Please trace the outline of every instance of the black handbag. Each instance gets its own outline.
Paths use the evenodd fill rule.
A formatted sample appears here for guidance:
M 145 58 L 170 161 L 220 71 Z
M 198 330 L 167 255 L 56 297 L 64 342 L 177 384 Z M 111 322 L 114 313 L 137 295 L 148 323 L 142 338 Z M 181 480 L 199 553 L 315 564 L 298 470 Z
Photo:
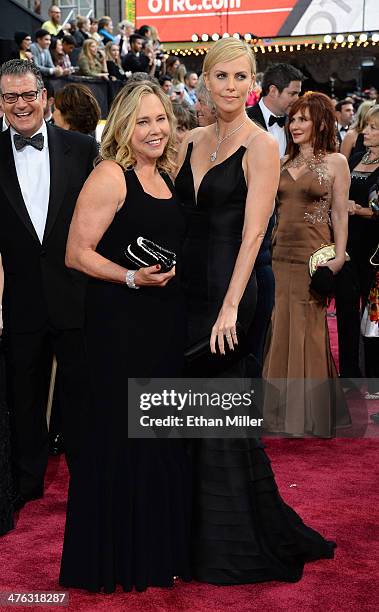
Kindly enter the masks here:
M 244 330 L 241 324 L 237 321 L 236 328 L 238 343 L 234 348 L 234 350 L 230 350 L 225 338 L 224 337 L 225 351 L 225 356 L 219 353 L 213 354 L 210 349 L 210 335 L 201 339 L 186 349 L 184 354 L 185 362 L 185 375 L 195 377 L 201 378 L 219 374 L 225 371 L 246 356 L 248 352 L 246 337 Z
M 135 241 L 128 245 L 124 251 L 124 255 L 131 267 L 136 268 L 147 267 L 159 264 L 161 267 L 160 272 L 167 272 L 172 269 L 176 262 L 176 254 L 169 250 L 141 236 Z

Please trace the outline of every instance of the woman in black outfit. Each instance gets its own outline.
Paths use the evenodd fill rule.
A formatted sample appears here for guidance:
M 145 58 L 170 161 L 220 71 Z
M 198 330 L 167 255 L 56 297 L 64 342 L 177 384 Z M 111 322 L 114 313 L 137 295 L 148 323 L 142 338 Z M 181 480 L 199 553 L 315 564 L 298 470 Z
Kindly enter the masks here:
M 203 69 L 207 88 L 211 93 L 217 113 L 217 124 L 192 130 L 184 140 L 179 155 L 179 169 L 176 180 L 176 187 L 188 219 L 188 229 L 183 252 L 183 276 L 188 305 L 190 346 L 209 336 L 211 352 L 220 351 L 223 355 L 227 344 L 231 349 L 236 345 L 236 319 L 247 330 L 253 317 L 256 300 L 256 285 L 253 267 L 270 218 L 279 180 L 279 151 L 274 139 L 251 121 L 245 113 L 245 101 L 254 84 L 255 60 L 251 50 L 244 42 L 230 38 L 217 41 L 206 56 Z M 300 518 L 280 497 L 267 455 L 260 440 L 251 437 L 236 439 L 198 439 L 193 446 L 194 470 L 194 527 L 192 539 L 194 577 L 200 581 L 223 585 L 279 580 L 293 582 L 301 578 L 305 562 L 321 558 L 332 558 L 334 545 L 302 522 Z M 241 359 L 231 368 L 225 368 L 221 375 L 225 378 L 240 378 L 246 375 L 246 359 Z M 210 377 L 213 356 L 209 355 L 209 369 L 197 374 L 201 377 Z
M 122 68 L 120 56 L 120 49 L 119 45 L 111 41 L 109 41 L 105 46 L 105 54 L 107 66 L 108 73 L 111 80 L 117 80 L 125 82 L 126 80 L 126 74 Z
M 340 287 L 336 302 L 340 355 L 344 358 L 346 354 L 358 371 L 359 353 L 360 325 L 361 314 L 366 305 L 370 289 L 374 279 L 375 269 L 370 263 L 370 259 L 377 247 L 379 230 L 378 215 L 369 207 L 370 193 L 374 191 L 379 192 L 379 105 L 374 105 L 368 113 L 366 120 L 366 126 L 363 131 L 364 144 L 368 151 L 363 154 L 359 152 L 350 158 L 349 163 L 351 174 L 349 231 L 348 236 L 347 250 L 351 259 L 351 276 L 343 282 L 343 287 Z M 364 338 L 365 358 L 365 374 L 367 378 L 379 378 L 378 366 L 379 362 L 379 338 Z M 369 387 L 367 395 L 375 394 L 379 389 L 372 389 L 369 381 Z
M 71 477 L 60 579 L 62 586 L 84 588 L 93 591 L 113 592 L 119 583 L 125 591 L 143 590 L 150 586 L 172 587 L 175 576 L 189 579 L 189 512 L 190 486 L 188 458 L 181 439 L 128 439 L 128 378 L 176 377 L 180 375 L 184 354 L 185 325 L 183 301 L 175 268 L 163 274 L 157 265 L 129 270 L 122 252 L 141 235 L 178 254 L 183 239 L 184 219 L 167 173 L 174 169 L 174 120 L 170 101 L 158 85 L 143 81 L 125 87 L 114 102 L 103 134 L 100 153 L 102 160 L 96 167 L 81 192 L 73 218 L 67 246 L 66 264 L 85 273 L 90 277 L 87 294 L 86 331 L 93 419 L 89 425 L 80 464 Z

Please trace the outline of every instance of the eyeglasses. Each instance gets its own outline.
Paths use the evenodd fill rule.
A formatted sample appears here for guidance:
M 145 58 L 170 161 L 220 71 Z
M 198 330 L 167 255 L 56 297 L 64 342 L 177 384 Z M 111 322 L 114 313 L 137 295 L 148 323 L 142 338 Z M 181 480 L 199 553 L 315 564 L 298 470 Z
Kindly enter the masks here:
M 31 102 L 36 100 L 38 96 L 40 90 L 36 90 L 38 91 L 32 91 L 24 92 L 20 94 L 16 93 L 7 93 L 1 94 L 2 99 L 7 103 L 12 104 L 17 102 L 20 96 L 25 102 Z

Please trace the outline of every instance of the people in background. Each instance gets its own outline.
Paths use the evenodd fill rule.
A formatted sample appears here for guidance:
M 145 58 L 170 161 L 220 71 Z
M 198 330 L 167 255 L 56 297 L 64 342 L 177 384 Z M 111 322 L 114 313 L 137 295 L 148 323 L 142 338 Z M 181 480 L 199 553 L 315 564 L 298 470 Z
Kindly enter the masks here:
M 99 19 L 98 26 L 98 32 L 104 45 L 111 40 L 113 42 L 115 38 L 113 34 L 113 24 L 112 20 L 109 16 L 105 16 Z
M 72 34 L 74 39 L 77 47 L 82 47 L 85 40 L 89 39 L 90 23 L 89 18 L 82 16 L 78 15 L 76 20 L 77 26 L 77 30 Z
M 193 108 L 185 102 L 177 102 L 175 101 L 172 103 L 174 115 L 177 121 L 176 126 L 176 140 L 178 145 L 180 145 L 188 131 L 193 129 L 198 126 L 195 112 Z
M 58 5 L 52 5 L 48 10 L 49 19 L 42 24 L 42 29 L 46 30 L 49 34 L 56 37 L 62 28 L 61 21 L 61 11 Z
M 337 102 L 335 109 L 337 120 L 336 128 L 337 134 L 337 140 L 340 147 L 346 135 L 353 120 L 354 116 L 354 108 L 353 103 L 351 99 L 344 99 Z
M 143 49 L 144 39 L 140 34 L 136 33 L 136 34 L 131 35 L 129 40 L 130 44 L 130 51 L 126 54 L 122 60 L 122 67 L 125 72 L 147 72 L 148 74 L 151 68 L 149 58 L 143 53 Z
M 365 151 L 363 130 L 365 126 L 366 118 L 367 114 L 372 106 L 375 104 L 375 100 L 366 100 L 360 104 L 353 121 L 348 131 L 341 142 L 340 152 L 348 159 L 356 153 Z
M 196 72 L 192 71 L 187 71 L 184 77 L 185 89 L 187 96 L 187 100 L 189 104 L 194 105 L 196 104 L 197 100 L 196 90 L 196 86 L 198 81 L 198 76 Z
M 27 32 L 19 31 L 14 32 L 14 40 L 16 44 L 17 49 L 12 55 L 11 59 L 15 59 L 32 60 L 33 56 L 30 49 L 32 42 L 31 36 Z
M 199 127 L 204 127 L 211 124 L 215 123 L 216 119 L 216 113 L 214 104 L 208 91 L 205 83 L 203 75 L 201 73 L 196 87 L 197 101 L 194 107 L 196 114 L 197 120 Z
M 120 49 L 119 45 L 114 42 L 110 41 L 105 45 L 105 54 L 108 74 L 111 79 L 114 80 L 126 81 L 126 76 L 121 64 L 120 53 Z
M 283 157 L 286 151 L 287 141 L 285 126 L 287 115 L 292 105 L 298 98 L 300 94 L 302 85 L 303 75 L 298 69 L 289 64 L 283 63 L 270 65 L 263 74 L 262 83 L 262 94 L 259 103 L 254 106 L 247 109 L 247 115 L 275 137 L 278 143 L 281 157 Z
M 51 39 L 50 33 L 44 29 L 40 29 L 36 31 L 35 36 L 36 42 L 31 44 L 30 49 L 32 53 L 34 62 L 44 77 L 54 76 L 59 77 L 63 77 L 63 70 L 60 65 L 55 66 L 52 59 L 50 51 Z
M 56 92 L 53 116 L 55 125 L 64 129 L 80 132 L 85 134 L 94 135 L 99 120 L 101 116 L 99 104 L 90 89 L 85 85 L 78 83 L 71 83 Z
M 119 34 L 115 38 L 114 43 L 120 46 L 120 58 L 124 57 L 130 50 L 130 44 L 129 40 L 131 35 L 134 34 L 135 28 L 133 23 L 127 20 L 122 20 L 118 25 Z
M 95 18 L 93 18 L 91 16 L 90 20 L 89 37 L 93 39 L 98 43 L 102 43 L 102 38 L 98 32 L 98 20 Z
M 269 383 L 265 399 L 264 420 L 270 431 L 297 436 L 312 435 L 329 437 L 333 435 L 335 424 L 348 425 L 350 421 L 331 351 L 326 315 L 327 307 L 324 293 L 320 294 L 320 284 L 333 287 L 333 280 L 345 264 L 348 220 L 348 192 L 350 181 L 348 165 L 345 157 L 336 152 L 335 116 L 331 101 L 324 93 L 309 92 L 297 100 L 291 107 L 289 117 L 289 137 L 288 154 L 283 160 L 277 198 L 277 220 L 272 241 L 272 265 L 275 278 L 275 299 L 268 350 L 264 364 L 264 377 Z M 309 261 L 313 253 L 323 246 L 335 242 L 335 257 L 319 267 L 315 275 L 318 291 L 310 284 Z
M 346 386 L 350 386 L 350 379 L 359 379 L 362 375 L 360 357 L 360 329 L 361 309 L 366 305 L 369 293 L 373 280 L 374 268 L 369 261 L 378 244 L 379 226 L 378 219 L 370 205 L 370 193 L 378 191 L 379 179 L 379 105 L 374 105 L 369 110 L 366 116 L 366 125 L 363 130 L 365 151 L 361 151 L 350 157 L 349 163 L 351 174 L 351 184 L 349 196 L 349 226 L 347 248 L 350 260 L 346 266 L 346 275 L 337 283 L 336 294 L 336 303 L 340 372 L 345 381 Z M 366 366 L 370 367 L 370 361 L 372 357 L 369 346 Z M 372 343 L 366 342 L 367 346 Z
M 98 45 L 94 40 L 90 39 L 83 42 L 82 50 L 78 58 L 79 72 L 80 75 L 101 78 L 107 80 L 109 78 L 104 54 L 99 50 Z

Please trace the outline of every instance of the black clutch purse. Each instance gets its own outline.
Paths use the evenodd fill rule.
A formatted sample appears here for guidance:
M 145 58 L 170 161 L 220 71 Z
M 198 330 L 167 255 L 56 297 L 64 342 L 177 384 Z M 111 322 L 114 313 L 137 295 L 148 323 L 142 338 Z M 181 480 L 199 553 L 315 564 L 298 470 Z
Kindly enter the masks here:
M 160 264 L 161 268 L 160 272 L 167 272 L 172 269 L 176 262 L 176 254 L 169 250 L 147 239 L 140 236 L 135 241 L 128 245 L 124 251 L 124 255 L 127 260 L 129 266 L 135 268 L 147 267 Z
M 228 369 L 247 355 L 248 350 L 245 332 L 241 324 L 237 321 L 236 328 L 238 344 L 233 351 L 229 349 L 226 339 L 224 339 L 225 347 L 225 355 L 221 355 L 218 351 L 216 354 L 211 353 L 210 346 L 210 335 L 204 338 L 187 348 L 184 353 L 185 363 L 185 375 L 188 376 L 203 378 L 204 376 L 208 377 L 219 374 Z

